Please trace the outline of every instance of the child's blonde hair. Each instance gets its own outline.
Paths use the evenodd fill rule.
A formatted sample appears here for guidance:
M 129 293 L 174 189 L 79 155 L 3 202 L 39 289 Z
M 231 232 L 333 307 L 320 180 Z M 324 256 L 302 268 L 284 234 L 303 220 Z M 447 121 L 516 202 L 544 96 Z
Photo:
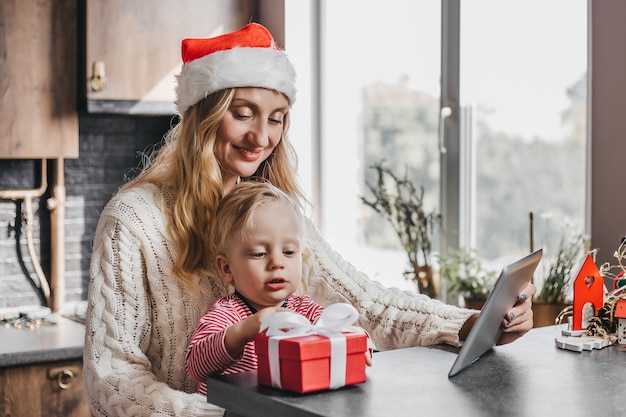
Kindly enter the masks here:
M 217 209 L 214 226 L 213 239 L 215 255 L 224 255 L 229 241 L 236 233 L 240 233 L 244 239 L 255 223 L 255 213 L 257 209 L 271 202 L 284 201 L 290 205 L 297 216 L 299 235 L 303 236 L 304 222 L 302 213 L 299 205 L 294 198 L 268 182 L 245 181 L 238 184 L 222 199 Z

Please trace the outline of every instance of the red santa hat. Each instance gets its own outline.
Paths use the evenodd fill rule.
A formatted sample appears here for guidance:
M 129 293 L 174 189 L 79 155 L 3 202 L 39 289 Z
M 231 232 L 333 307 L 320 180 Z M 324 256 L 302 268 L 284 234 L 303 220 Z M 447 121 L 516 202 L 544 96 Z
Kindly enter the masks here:
M 183 64 L 181 73 L 177 76 L 178 84 L 176 88 L 177 99 L 176 104 L 179 114 L 183 115 L 188 108 L 215 92 L 223 89 L 237 87 L 261 87 L 276 90 L 286 95 L 291 106 L 296 101 L 295 70 L 286 53 L 278 47 L 269 31 L 260 24 L 250 23 L 239 30 L 212 38 L 198 39 L 184 39 L 182 43 L 182 54 Z

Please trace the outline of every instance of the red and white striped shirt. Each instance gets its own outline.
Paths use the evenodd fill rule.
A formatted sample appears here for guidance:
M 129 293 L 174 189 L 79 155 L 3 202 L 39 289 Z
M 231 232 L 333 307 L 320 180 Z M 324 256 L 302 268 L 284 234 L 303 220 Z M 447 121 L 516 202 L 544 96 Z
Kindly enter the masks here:
M 200 394 L 206 395 L 206 378 L 210 375 L 222 375 L 243 372 L 257 369 L 257 357 L 253 341 L 248 342 L 245 346 L 241 355 L 235 358 L 231 357 L 226 350 L 224 340 L 227 328 L 233 324 L 241 321 L 253 314 L 249 306 L 236 294 L 232 294 L 217 301 L 211 309 L 200 320 L 192 337 L 189 348 L 187 349 L 185 365 L 188 375 L 198 383 L 198 390 Z M 314 324 L 323 311 L 323 307 L 315 302 L 308 296 L 290 296 L 286 301 L 285 308 L 303 315 L 309 319 Z

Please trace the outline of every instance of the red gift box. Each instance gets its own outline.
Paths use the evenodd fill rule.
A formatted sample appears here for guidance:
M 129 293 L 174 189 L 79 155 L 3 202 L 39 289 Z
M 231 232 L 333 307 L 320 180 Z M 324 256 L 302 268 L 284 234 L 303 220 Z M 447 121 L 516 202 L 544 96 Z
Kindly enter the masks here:
M 280 388 L 291 391 L 302 393 L 331 389 L 331 339 L 321 335 L 309 334 L 309 335 L 281 338 L 278 343 L 278 353 L 280 365 Z M 346 354 L 345 367 L 345 386 L 365 382 L 366 378 L 365 352 L 368 348 L 367 335 L 363 333 L 351 333 L 343 332 L 345 339 Z M 260 333 L 254 338 L 258 362 L 258 381 L 259 385 L 273 386 L 270 367 L 269 342 L 270 337 L 264 333 Z

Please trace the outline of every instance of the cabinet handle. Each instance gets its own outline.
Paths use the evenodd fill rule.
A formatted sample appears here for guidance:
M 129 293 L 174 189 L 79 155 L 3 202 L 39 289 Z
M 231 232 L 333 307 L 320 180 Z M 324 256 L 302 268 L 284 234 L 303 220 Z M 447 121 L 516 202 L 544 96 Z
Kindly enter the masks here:
M 106 82 L 105 69 L 105 63 L 102 61 L 96 61 L 93 63 L 92 70 L 93 74 L 91 78 L 91 87 L 93 91 L 98 92 L 104 90 Z
M 79 367 L 68 366 L 70 367 L 60 367 L 50 368 L 48 371 L 48 378 L 52 379 L 56 379 L 59 387 L 64 390 L 69 388 L 72 384 L 74 377 L 79 374 Z

